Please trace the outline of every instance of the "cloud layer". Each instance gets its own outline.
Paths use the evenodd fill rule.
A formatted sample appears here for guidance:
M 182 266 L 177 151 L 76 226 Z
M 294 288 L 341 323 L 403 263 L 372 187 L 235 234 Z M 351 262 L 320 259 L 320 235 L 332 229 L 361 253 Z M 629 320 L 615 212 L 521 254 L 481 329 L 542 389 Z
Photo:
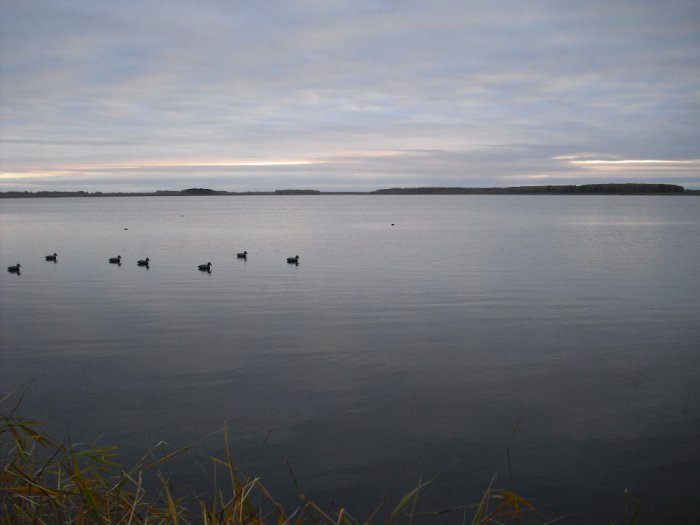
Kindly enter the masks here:
M 385 2 L 317 1 L 100 2 L 77 0 L 3 2 L 0 20 L 0 189 L 156 190 L 201 185 L 236 191 L 300 187 L 334 190 L 365 190 L 379 187 L 441 185 L 484 186 L 630 181 L 670 182 L 700 188 L 700 5 L 697 1 L 545 2 L 492 1 Z

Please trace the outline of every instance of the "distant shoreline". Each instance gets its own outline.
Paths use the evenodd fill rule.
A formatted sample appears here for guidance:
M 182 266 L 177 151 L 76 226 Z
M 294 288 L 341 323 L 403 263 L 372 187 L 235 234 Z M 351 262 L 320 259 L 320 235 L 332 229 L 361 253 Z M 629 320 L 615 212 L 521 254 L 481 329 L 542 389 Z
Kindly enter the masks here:
M 268 191 L 231 192 L 200 188 L 193 188 L 182 190 L 161 190 L 153 192 L 97 192 L 75 191 L 16 191 L 0 192 L 0 198 L 51 198 L 74 197 L 133 197 L 188 196 L 269 196 L 312 195 L 687 195 L 696 196 L 700 195 L 700 190 L 690 190 L 678 185 L 664 184 L 629 183 L 624 184 L 611 183 L 607 184 L 527 186 L 479 188 L 457 187 L 425 187 L 389 188 L 363 192 L 357 191 L 333 192 L 305 189 L 289 189 Z

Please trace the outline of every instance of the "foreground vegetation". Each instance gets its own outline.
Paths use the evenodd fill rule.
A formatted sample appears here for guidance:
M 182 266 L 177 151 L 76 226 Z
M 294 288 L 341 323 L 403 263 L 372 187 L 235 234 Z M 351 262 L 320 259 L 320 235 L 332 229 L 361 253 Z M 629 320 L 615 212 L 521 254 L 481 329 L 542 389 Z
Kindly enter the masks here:
M 168 471 L 172 461 L 185 453 L 189 447 L 171 451 L 159 444 L 128 470 L 117 463 L 117 447 L 79 448 L 68 442 L 59 440 L 42 430 L 43 422 L 15 417 L 16 407 L 0 414 L 0 524 L 100 523 L 105 524 L 179 524 L 200 523 L 204 525 L 331 524 L 336 525 L 426 523 L 447 515 L 449 522 L 475 525 L 530 522 L 553 523 L 558 519 L 548 521 L 539 514 L 532 503 L 512 491 L 493 488 L 493 481 L 476 503 L 432 512 L 416 512 L 416 501 L 427 483 L 421 483 L 390 506 L 386 498 L 378 503 L 371 515 L 359 520 L 344 508 L 333 510 L 323 509 L 304 494 L 290 467 L 290 478 L 297 491 L 298 501 L 293 508 L 284 508 L 267 490 L 260 479 L 242 473 L 235 465 L 229 446 L 228 432 L 225 428 L 223 456 L 211 458 L 217 477 L 215 494 L 208 497 L 177 497 Z M 630 524 L 637 523 L 637 510 L 624 521 Z

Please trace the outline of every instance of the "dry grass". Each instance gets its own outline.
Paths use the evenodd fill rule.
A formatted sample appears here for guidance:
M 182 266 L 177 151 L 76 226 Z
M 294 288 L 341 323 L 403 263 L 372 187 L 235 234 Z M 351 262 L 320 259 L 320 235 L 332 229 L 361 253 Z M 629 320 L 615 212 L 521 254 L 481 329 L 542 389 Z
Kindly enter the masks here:
M 164 473 L 172 460 L 184 454 L 188 447 L 169 452 L 161 447 L 152 450 L 127 471 L 116 460 L 116 447 L 80 448 L 46 434 L 40 421 L 15 417 L 16 405 L 11 411 L 0 414 L 0 457 L 2 464 L 0 475 L 0 523 L 13 524 L 99 523 L 106 524 L 181 524 L 200 523 L 206 525 L 318 524 L 351 525 L 380 523 L 389 525 L 431 522 L 436 516 L 452 513 L 455 522 L 476 525 L 491 523 L 520 523 L 521 518 L 535 510 L 532 504 L 517 494 L 506 490 L 495 490 L 491 482 L 478 503 L 434 512 L 415 512 L 417 498 L 428 483 L 420 483 L 391 508 L 385 498 L 365 520 L 358 521 L 344 508 L 332 511 L 324 510 L 306 496 L 290 467 L 290 473 L 298 495 L 298 502 L 295 508 L 288 510 L 275 500 L 258 478 L 241 473 L 234 463 L 230 449 L 228 431 L 224 430 L 224 452 L 222 457 L 211 457 L 214 467 L 225 470 L 227 481 L 218 484 L 215 494 L 205 499 L 196 498 L 184 499 L 176 497 L 169 477 Z M 146 485 L 157 488 L 147 490 Z M 155 483 L 146 483 L 147 478 Z

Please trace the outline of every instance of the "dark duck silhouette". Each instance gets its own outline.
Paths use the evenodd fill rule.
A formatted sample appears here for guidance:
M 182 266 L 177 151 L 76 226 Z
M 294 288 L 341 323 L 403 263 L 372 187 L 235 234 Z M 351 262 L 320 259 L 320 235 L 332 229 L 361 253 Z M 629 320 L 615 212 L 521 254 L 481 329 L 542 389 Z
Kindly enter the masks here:
M 45 260 L 47 261 L 51 261 L 56 262 L 57 260 L 57 253 L 53 253 L 53 255 L 49 255 L 45 256 Z
M 245 252 L 237 253 L 237 258 L 242 259 L 247 259 L 247 251 L 243 251 Z
M 121 264 L 121 256 L 119 255 L 116 257 L 109 258 L 109 263 L 112 264 Z
M 20 274 L 20 270 L 21 266 L 20 263 L 18 263 L 14 266 L 9 266 L 7 269 L 7 271 L 11 273 L 15 273 Z
M 145 259 L 136 261 L 138 266 L 143 266 L 148 267 L 150 259 L 148 257 Z
M 200 264 L 197 268 L 201 271 L 211 272 L 211 268 L 212 264 L 213 263 L 209 262 L 206 264 Z
M 287 263 L 290 264 L 297 264 L 298 266 L 299 260 L 299 255 L 295 255 L 297 256 L 287 258 Z

